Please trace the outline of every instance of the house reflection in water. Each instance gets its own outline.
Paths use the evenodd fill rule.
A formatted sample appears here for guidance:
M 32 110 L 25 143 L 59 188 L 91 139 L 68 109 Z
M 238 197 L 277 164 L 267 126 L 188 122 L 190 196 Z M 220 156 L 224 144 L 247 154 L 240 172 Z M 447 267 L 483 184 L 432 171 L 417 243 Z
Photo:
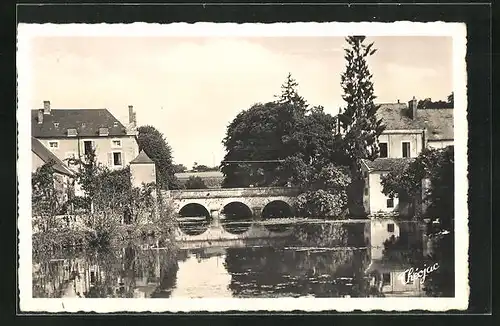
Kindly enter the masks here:
M 370 276 L 370 284 L 376 287 L 380 292 L 386 296 L 425 296 L 424 286 L 419 279 L 413 280 L 405 280 L 405 272 L 411 268 L 421 268 L 420 264 L 423 262 L 424 254 L 428 254 L 424 241 L 424 233 L 422 225 L 414 222 L 398 221 L 387 219 L 382 219 L 378 220 L 373 220 L 365 225 L 365 239 L 370 248 L 370 264 L 364 273 Z

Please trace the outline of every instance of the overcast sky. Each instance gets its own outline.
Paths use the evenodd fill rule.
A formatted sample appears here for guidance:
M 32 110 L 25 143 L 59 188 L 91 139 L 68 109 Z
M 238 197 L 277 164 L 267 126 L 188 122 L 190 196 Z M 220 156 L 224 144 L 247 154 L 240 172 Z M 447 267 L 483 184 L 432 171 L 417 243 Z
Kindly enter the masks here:
M 253 103 L 272 101 L 273 95 L 278 94 L 287 74 L 291 72 L 299 84 L 299 92 L 311 105 L 323 105 L 328 113 L 335 114 L 344 103 L 341 97 L 340 75 L 345 68 L 344 52 L 345 42 L 341 37 L 274 37 L 236 38 L 152 37 L 148 38 L 114 37 L 42 37 L 32 43 L 31 61 L 33 81 L 30 102 L 33 108 L 41 107 L 44 100 L 50 100 L 53 108 L 107 108 L 124 123 L 128 122 L 128 105 L 134 105 L 139 125 L 152 125 L 162 132 L 172 148 L 174 161 L 191 168 L 194 163 L 217 166 L 224 157 L 224 149 L 221 143 L 229 123 L 241 110 L 249 108 Z M 452 37 L 370 37 L 378 51 L 369 61 L 374 83 L 375 92 L 379 102 L 406 102 L 414 96 L 418 99 L 430 97 L 434 100 L 444 100 L 452 91 Z

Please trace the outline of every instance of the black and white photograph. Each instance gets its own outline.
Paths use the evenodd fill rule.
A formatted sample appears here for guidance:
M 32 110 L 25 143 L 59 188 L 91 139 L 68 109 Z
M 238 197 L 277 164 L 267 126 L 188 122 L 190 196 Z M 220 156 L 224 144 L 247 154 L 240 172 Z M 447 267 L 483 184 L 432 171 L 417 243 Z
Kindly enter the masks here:
M 386 310 L 390 311 L 466 309 L 468 303 L 467 124 L 466 31 L 464 23 L 395 23 L 165 24 L 94 25 L 20 24 L 18 34 L 18 84 L 19 274 L 20 310 L 37 312 L 194 311 Z

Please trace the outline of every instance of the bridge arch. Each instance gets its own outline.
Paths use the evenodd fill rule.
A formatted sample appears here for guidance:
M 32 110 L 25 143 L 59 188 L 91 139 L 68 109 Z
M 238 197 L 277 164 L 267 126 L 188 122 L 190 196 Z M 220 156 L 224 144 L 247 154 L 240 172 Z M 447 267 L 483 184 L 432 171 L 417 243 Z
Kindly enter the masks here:
M 181 205 L 178 211 L 178 223 L 180 230 L 184 233 L 188 235 L 198 235 L 204 233 L 208 228 L 211 222 L 211 216 L 209 211 L 206 206 L 199 203 L 189 202 L 191 203 L 185 203 Z
M 294 216 L 294 210 L 291 204 L 283 200 L 272 200 L 263 207 L 261 215 L 262 219 L 277 218 L 285 218 Z
M 289 203 L 285 201 L 281 200 L 272 200 L 263 207 L 261 214 L 261 218 L 263 221 L 275 219 L 280 218 L 290 218 L 295 216 L 293 206 Z M 285 225 L 281 224 L 264 224 L 265 228 L 273 232 L 284 232 L 289 228 Z
M 253 219 L 253 213 L 251 208 L 246 203 L 239 201 L 234 201 L 234 200 L 227 203 L 222 207 L 221 212 L 222 217 L 221 222 L 222 227 L 228 232 L 234 234 L 241 234 L 247 231 L 251 227 Z

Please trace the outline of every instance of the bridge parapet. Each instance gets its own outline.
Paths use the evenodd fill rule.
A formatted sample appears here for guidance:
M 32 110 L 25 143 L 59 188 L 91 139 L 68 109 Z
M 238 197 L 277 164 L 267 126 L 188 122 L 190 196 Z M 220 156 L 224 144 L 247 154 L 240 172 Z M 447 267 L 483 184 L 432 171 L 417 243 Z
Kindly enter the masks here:
M 246 197 L 276 197 L 280 196 L 289 197 L 296 197 L 300 192 L 299 188 L 285 187 L 260 187 L 256 188 L 228 188 L 206 189 L 175 190 L 163 190 L 163 195 L 174 200 L 191 199 L 200 199 L 223 198 Z

